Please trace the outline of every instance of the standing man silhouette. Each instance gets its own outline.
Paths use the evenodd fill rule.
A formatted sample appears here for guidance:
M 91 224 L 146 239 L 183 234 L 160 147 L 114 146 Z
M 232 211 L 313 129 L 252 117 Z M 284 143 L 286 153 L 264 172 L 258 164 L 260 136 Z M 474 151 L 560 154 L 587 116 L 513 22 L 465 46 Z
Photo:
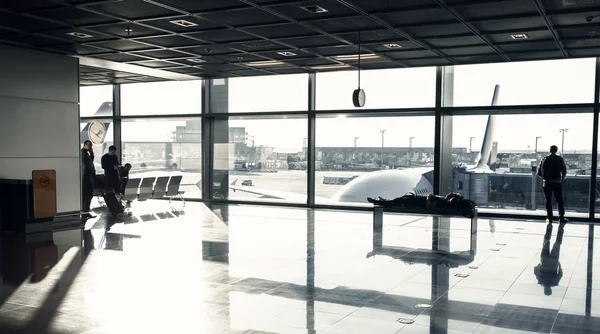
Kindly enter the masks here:
M 94 163 L 94 155 L 92 142 L 90 140 L 86 140 L 83 144 L 83 148 L 81 149 L 82 183 L 82 198 L 83 196 L 82 214 L 87 218 L 92 218 L 96 217 L 91 214 L 91 210 L 90 208 L 93 195 L 96 173 Z
M 104 169 L 105 177 L 105 183 L 107 192 L 114 192 L 115 194 L 119 193 L 120 187 L 119 170 L 121 166 L 119 162 L 116 153 L 117 149 L 114 145 L 109 147 L 108 153 L 105 154 L 101 159 L 102 168 Z
M 547 219 L 547 223 L 552 223 L 553 218 L 552 197 L 553 194 L 557 203 L 559 214 L 559 219 L 560 223 L 567 223 L 569 220 L 564 217 L 565 213 L 564 205 L 562 195 L 562 184 L 566 176 L 566 166 L 562 157 L 557 155 L 556 154 L 558 150 L 557 146 L 553 145 L 550 148 L 550 153 L 542 159 L 539 165 L 537 173 L 543 180 L 543 187 L 546 201 Z

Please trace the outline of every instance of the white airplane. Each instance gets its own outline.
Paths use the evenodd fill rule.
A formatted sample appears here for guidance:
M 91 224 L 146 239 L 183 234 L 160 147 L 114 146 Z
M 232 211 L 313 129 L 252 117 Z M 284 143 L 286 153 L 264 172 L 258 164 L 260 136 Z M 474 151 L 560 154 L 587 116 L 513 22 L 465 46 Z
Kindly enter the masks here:
M 433 169 L 428 167 L 407 169 L 381 170 L 361 175 L 343 186 L 332 198 L 316 197 L 315 201 L 322 204 L 332 204 L 342 202 L 367 203 L 367 197 L 375 197 L 379 196 L 390 199 L 396 198 L 412 192 L 418 195 L 426 195 L 433 192 Z M 481 150 L 475 165 L 466 167 L 470 173 L 494 173 L 488 166 L 493 145 L 495 115 L 489 115 Z M 287 201 L 306 202 L 306 195 L 249 187 L 237 186 L 237 179 L 229 185 L 229 189 L 258 195 L 262 198 L 278 199 Z M 497 105 L 500 85 L 495 85 L 491 106 Z

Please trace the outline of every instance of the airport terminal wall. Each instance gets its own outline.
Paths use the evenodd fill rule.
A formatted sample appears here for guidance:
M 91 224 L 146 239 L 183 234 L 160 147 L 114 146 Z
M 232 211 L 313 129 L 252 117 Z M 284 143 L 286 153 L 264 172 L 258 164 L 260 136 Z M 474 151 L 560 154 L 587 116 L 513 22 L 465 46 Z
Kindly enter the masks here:
M 55 169 L 57 174 L 57 208 L 59 213 L 80 211 L 79 116 L 79 93 L 78 60 L 74 58 L 7 46 L 0 45 L 0 113 L 2 117 L 0 124 L 0 178 L 31 179 L 31 170 L 42 169 Z

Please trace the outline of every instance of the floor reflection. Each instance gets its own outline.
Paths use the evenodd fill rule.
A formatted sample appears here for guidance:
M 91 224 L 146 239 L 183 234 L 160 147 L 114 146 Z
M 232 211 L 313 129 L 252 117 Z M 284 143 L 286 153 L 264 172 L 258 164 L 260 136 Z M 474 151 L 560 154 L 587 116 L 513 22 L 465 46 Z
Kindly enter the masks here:
M 0 249 L 2 283 L 0 287 L 0 332 L 63 333 L 355 333 L 483 333 L 516 331 L 575 333 L 595 330 L 600 324 L 600 300 L 594 300 L 600 266 L 594 255 L 595 226 L 574 224 L 550 226 L 537 222 L 478 219 L 479 233 L 472 234 L 469 219 L 390 215 L 383 226 L 373 229 L 371 214 L 365 213 L 252 206 L 187 204 L 185 210 L 176 215 L 154 202 L 122 220 L 109 220 L 100 212 L 97 218 L 80 222 L 81 228 L 31 236 L 2 235 Z
M 559 260 L 560 254 L 560 250 L 564 233 L 564 224 L 560 224 L 557 236 L 551 251 L 550 248 L 550 241 L 553 228 L 553 224 L 548 224 L 544 239 L 543 245 L 540 257 L 540 262 L 534 269 L 534 273 L 537 279 L 538 283 L 544 286 L 544 295 L 552 295 L 552 287 L 558 286 L 563 275 L 562 267 Z

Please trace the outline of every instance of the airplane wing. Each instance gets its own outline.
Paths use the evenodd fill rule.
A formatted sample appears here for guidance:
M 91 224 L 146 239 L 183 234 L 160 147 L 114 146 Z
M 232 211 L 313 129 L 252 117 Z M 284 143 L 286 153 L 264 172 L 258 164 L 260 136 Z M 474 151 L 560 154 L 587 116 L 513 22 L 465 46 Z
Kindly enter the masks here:
M 229 189 L 235 192 L 238 191 L 258 195 L 262 198 L 267 199 L 278 199 L 287 201 L 291 202 L 295 202 L 304 203 L 307 199 L 306 195 L 289 192 L 257 188 L 253 186 L 240 186 L 236 185 L 238 179 L 236 179 L 229 185 Z M 317 201 L 321 204 L 332 204 L 337 202 L 329 198 L 315 196 L 315 201 Z

